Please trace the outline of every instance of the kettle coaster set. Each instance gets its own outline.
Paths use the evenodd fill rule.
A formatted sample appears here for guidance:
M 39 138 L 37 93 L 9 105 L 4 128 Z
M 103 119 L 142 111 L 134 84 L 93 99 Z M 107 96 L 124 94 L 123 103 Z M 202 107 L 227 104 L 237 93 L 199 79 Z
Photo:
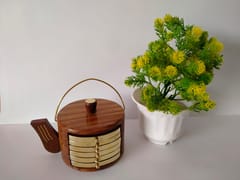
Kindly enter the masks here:
M 30 121 L 32 126 L 38 134 L 46 150 L 50 152 L 55 153 L 62 151 L 62 158 L 67 165 L 75 169 L 83 171 L 96 171 L 110 166 L 119 160 L 123 153 L 124 149 L 124 114 L 125 106 L 122 98 L 118 91 L 111 85 L 105 81 L 93 78 L 88 78 L 77 83 L 67 90 L 60 100 L 56 110 L 55 117 L 58 127 L 58 133 L 50 124 L 47 119 L 39 119 Z M 74 88 L 80 84 L 91 80 L 98 81 L 112 88 L 121 100 L 122 106 L 110 100 L 98 98 L 84 99 L 75 101 L 65 106 L 59 111 L 60 106 L 65 96 Z

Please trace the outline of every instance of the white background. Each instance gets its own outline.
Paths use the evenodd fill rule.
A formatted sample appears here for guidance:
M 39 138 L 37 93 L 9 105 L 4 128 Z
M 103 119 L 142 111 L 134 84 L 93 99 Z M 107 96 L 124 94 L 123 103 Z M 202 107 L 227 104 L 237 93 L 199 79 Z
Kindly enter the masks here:
M 53 121 L 55 110 L 61 95 L 72 85 L 80 80 L 90 77 L 100 78 L 112 84 L 121 93 L 126 105 L 126 117 L 133 118 L 137 116 L 136 108 L 130 97 L 132 90 L 124 85 L 124 79 L 131 74 L 130 64 L 132 58 L 143 53 L 147 47 L 148 43 L 156 38 L 153 26 L 153 22 L 156 17 L 161 17 L 168 13 L 185 18 L 185 23 L 198 25 L 209 31 L 210 35 L 215 36 L 225 44 L 224 52 L 225 62 L 221 70 L 216 72 L 214 80 L 208 89 L 212 97 L 217 103 L 216 109 L 207 113 L 201 113 L 200 115 L 240 115 L 239 102 L 240 98 L 239 94 L 240 90 L 239 80 L 240 76 L 240 62 L 239 58 L 240 46 L 240 25 L 239 21 L 240 13 L 239 9 L 240 5 L 239 0 L 155 0 L 51 0 L 0 0 L 0 90 L 1 102 L 0 123 L 26 123 L 35 118 L 46 117 Z M 98 97 L 102 96 L 107 99 L 113 99 L 120 103 L 115 94 L 107 87 L 98 83 L 90 82 L 84 84 L 72 92 L 66 100 L 65 104 L 77 99 L 89 96 Z

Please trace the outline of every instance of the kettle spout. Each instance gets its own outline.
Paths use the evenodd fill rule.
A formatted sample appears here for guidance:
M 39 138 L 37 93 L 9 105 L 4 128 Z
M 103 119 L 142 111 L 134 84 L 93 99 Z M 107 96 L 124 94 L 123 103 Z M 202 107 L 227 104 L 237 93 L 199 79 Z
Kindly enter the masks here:
M 33 120 L 31 121 L 31 125 L 35 130 L 39 136 L 45 149 L 49 152 L 54 153 L 60 152 L 60 146 L 58 138 L 58 134 L 57 132 L 52 126 L 47 119 L 36 119 L 38 120 Z

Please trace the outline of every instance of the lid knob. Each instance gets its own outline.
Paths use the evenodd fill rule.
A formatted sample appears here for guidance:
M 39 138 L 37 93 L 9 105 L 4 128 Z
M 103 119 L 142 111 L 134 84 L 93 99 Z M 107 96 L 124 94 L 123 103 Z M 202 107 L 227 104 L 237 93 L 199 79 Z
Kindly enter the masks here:
M 90 99 L 86 99 L 85 102 L 85 107 L 87 111 L 87 112 L 91 114 L 96 113 L 97 100 L 93 98 L 88 98 Z

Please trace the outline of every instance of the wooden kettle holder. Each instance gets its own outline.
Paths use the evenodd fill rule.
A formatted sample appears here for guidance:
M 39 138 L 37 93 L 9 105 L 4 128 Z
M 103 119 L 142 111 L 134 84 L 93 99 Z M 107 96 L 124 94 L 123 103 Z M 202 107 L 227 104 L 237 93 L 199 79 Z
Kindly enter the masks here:
M 88 78 L 77 83 L 67 90 L 58 103 L 55 115 L 55 119 L 58 125 L 58 133 L 53 129 L 49 122 L 45 119 L 32 120 L 31 124 L 38 134 L 39 135 L 46 150 L 53 153 L 59 152 L 61 149 L 63 161 L 70 167 L 80 170 L 89 171 L 94 171 L 108 167 L 112 165 L 119 160 L 123 153 L 124 147 L 124 112 L 125 108 L 123 100 L 118 91 L 111 85 L 105 81 L 94 78 Z M 62 101 L 69 92 L 78 85 L 91 80 L 98 81 L 112 88 L 121 100 L 122 106 L 112 101 L 104 99 L 84 99 L 75 101 L 65 106 L 59 111 Z

